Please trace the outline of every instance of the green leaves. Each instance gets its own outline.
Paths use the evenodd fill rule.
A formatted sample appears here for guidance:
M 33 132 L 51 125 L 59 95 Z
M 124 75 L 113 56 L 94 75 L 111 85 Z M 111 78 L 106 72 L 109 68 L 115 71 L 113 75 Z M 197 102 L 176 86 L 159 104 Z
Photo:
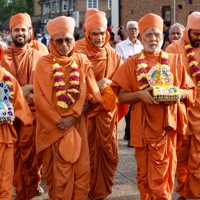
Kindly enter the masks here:
M 11 16 L 20 12 L 23 13 L 25 12 L 31 15 L 32 15 L 33 11 L 34 4 L 33 0 L 0 0 L 0 14 L 1 12 L 0 19 L 0 24 L 7 19 L 11 17 Z

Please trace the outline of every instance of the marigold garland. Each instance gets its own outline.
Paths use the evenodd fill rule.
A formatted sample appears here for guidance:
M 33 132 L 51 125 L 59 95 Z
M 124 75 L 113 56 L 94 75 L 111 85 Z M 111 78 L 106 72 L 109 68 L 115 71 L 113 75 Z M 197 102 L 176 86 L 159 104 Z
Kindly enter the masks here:
M 69 85 L 68 89 L 66 91 L 66 88 L 63 76 L 64 75 L 62 71 L 62 66 L 57 63 L 55 59 L 54 58 L 54 63 L 52 66 L 53 75 L 54 79 L 54 87 L 56 91 L 56 96 L 58 99 L 57 105 L 63 108 L 68 109 L 71 105 L 75 103 L 78 97 L 80 88 L 80 71 L 75 61 L 72 61 L 70 72 Z
M 137 71 L 137 79 L 139 82 L 140 88 L 139 86 L 140 90 L 142 90 L 148 87 L 149 85 L 147 78 L 148 74 L 148 69 L 147 71 L 148 66 L 146 58 L 143 52 L 140 55 L 139 59 L 138 57 L 138 63 L 136 71 Z M 168 58 L 167 54 L 163 51 L 161 51 L 161 65 L 166 68 L 170 69 L 169 65 L 168 64 Z
M 186 44 L 188 45 L 185 45 L 186 52 L 188 59 L 189 66 L 190 72 L 190 74 L 194 77 L 196 77 L 197 86 L 200 86 L 200 67 L 198 63 L 195 58 L 195 53 L 193 48 L 190 44 Z

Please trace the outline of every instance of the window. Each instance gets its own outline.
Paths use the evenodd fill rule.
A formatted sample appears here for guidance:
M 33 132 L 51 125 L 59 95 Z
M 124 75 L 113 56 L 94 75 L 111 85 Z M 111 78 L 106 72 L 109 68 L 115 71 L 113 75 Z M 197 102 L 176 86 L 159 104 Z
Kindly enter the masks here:
M 69 0 L 69 9 L 72 9 L 73 11 L 73 0 Z
M 112 0 L 108 0 L 108 10 L 111 10 Z
M 64 0 L 63 3 L 63 7 L 62 5 L 63 10 L 61 11 L 65 11 L 68 10 L 67 1 L 68 0 Z
M 87 9 L 90 8 L 97 8 L 98 10 L 98 0 L 87 0 Z
M 59 12 L 59 10 L 58 1 L 53 1 L 51 5 L 51 11 L 52 13 Z
M 47 14 L 50 13 L 50 2 L 46 2 L 43 7 L 43 14 Z
M 163 19 L 167 19 L 171 20 L 171 6 L 163 6 L 162 9 L 162 17 Z

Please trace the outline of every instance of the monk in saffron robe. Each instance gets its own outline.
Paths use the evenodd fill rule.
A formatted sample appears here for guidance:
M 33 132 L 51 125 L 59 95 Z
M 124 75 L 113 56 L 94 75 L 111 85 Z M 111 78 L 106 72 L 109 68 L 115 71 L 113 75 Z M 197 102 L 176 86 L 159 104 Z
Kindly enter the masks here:
M 138 24 L 144 50 L 140 53 L 129 57 L 114 75 L 112 85 L 113 90 L 117 93 L 120 102 L 125 103 L 134 104 L 131 114 L 130 129 L 131 138 L 130 142 L 135 150 L 135 156 L 137 164 L 137 182 L 141 200 L 171 200 L 171 196 L 173 191 L 174 181 L 176 166 L 176 152 L 177 132 L 184 133 L 187 121 L 185 120 L 186 114 L 186 110 L 194 103 L 195 87 L 192 81 L 186 72 L 180 56 L 173 54 L 167 54 L 160 50 L 163 42 L 163 21 L 161 17 L 155 14 L 149 13 L 140 19 Z M 173 84 L 181 89 L 184 94 L 180 100 L 181 101 L 170 101 L 160 102 L 156 101 L 152 95 L 152 88 L 147 80 L 148 74 L 150 70 L 159 68 L 160 65 L 164 69 L 171 69 L 167 76 L 169 79 L 171 72 L 174 77 Z M 162 76 L 157 74 L 159 80 L 163 81 Z
M 194 105 L 188 112 L 188 127 L 186 136 L 184 138 L 182 146 L 177 153 L 177 166 L 176 177 L 178 181 L 178 185 L 175 191 L 180 194 L 179 200 L 183 200 L 187 198 L 200 198 L 200 163 L 199 165 L 200 157 L 200 102 L 200 65 L 199 67 L 200 59 L 200 22 L 200 12 L 192 12 L 188 17 L 187 25 L 183 36 L 180 40 L 175 41 L 167 47 L 166 51 L 172 53 L 181 54 L 188 73 L 196 86 L 197 93 L 196 98 Z
M 21 151 L 21 155 L 23 155 L 23 161 L 27 162 L 31 157 L 26 153 L 27 145 L 28 145 L 27 140 L 31 135 L 32 124 L 33 120 L 31 112 L 21 90 L 21 89 L 16 79 L 8 72 L 0 66 L 0 80 L 1 84 L 0 101 L 1 106 L 0 117 L 1 121 L 0 126 L 0 178 L 0 199 L 4 200 L 8 200 L 12 199 L 13 195 L 13 188 L 14 166 L 14 150 L 16 142 L 20 139 Z M 6 114 L 6 119 L 10 116 L 16 119 L 12 120 L 18 120 L 18 122 L 21 126 L 21 131 L 17 132 L 11 120 L 4 120 L 5 112 L 10 114 Z M 0 59 L 1 61 L 3 51 L 0 47 Z M 5 91 L 3 88 L 3 83 L 8 87 Z M 22 173 L 24 177 L 28 178 L 26 173 Z M 2 110 L 6 105 L 10 105 L 4 110 Z M 9 95 L 4 95 L 7 93 Z
M 46 55 L 50 53 L 49 52 L 46 46 L 45 45 L 34 38 L 34 31 L 32 25 L 32 21 L 30 15 L 28 13 L 24 13 L 24 14 L 27 18 L 29 25 L 29 34 L 28 45 L 32 48 L 38 50 L 40 52 L 41 52 Z M 40 186 L 41 180 L 41 171 L 42 165 L 41 160 L 38 160 L 38 186 L 36 192 L 36 196 L 39 196 L 43 194 L 44 192 L 43 188 Z
M 74 51 L 76 52 L 80 52 L 84 50 L 85 48 L 85 38 L 83 37 L 82 39 L 78 40 L 75 42 L 75 46 Z M 92 15 L 99 12 L 99 10 L 94 8 L 93 8 L 86 10 L 85 16 L 85 20 Z M 85 35 L 85 24 L 83 24 L 82 31 L 84 37 Z
M 91 104 L 98 104 L 103 102 L 89 61 L 85 55 L 73 53 L 75 42 L 73 36 L 75 24 L 75 20 L 70 17 L 61 16 L 47 22 L 46 28 L 51 37 L 49 46 L 50 54 L 41 58 L 38 62 L 36 68 L 34 85 L 35 91 L 35 97 L 37 116 L 37 125 L 36 140 L 37 154 L 42 158 L 43 168 L 42 170 L 44 179 L 48 188 L 49 200 L 53 200 L 57 199 L 64 200 L 87 200 L 89 189 L 90 171 L 89 154 L 87 136 L 87 132 L 84 113 L 87 109 L 90 109 Z
M 114 183 L 114 176 L 117 168 L 118 160 L 117 126 L 118 120 L 117 102 L 112 97 L 111 91 L 111 98 L 107 100 L 112 104 L 113 108 L 104 104 L 94 106 L 91 110 L 87 112 L 87 122 L 88 138 L 90 154 L 90 169 L 91 173 L 90 186 L 90 198 L 95 199 L 103 199 L 107 197 L 112 191 L 112 187 Z M 89 59 L 92 63 L 93 69 L 97 83 L 101 92 L 103 97 L 108 91 L 109 93 L 109 86 L 111 82 L 112 78 L 119 67 L 122 63 L 121 57 L 109 44 L 109 40 L 110 36 L 107 30 L 107 20 L 104 12 L 99 11 L 99 12 L 92 15 L 86 19 L 85 24 L 86 31 L 85 38 L 85 50 L 80 53 L 86 54 Z M 102 100 L 106 102 L 104 96 Z
M 23 13 L 19 13 L 11 17 L 9 25 L 10 27 L 10 34 L 13 40 L 13 45 L 8 49 L 4 51 L 4 56 L 2 60 L 2 66 L 8 71 L 16 78 L 20 85 L 22 89 L 24 95 L 28 103 L 33 115 L 34 120 L 33 127 L 31 131 L 32 133 L 26 136 L 31 136 L 27 140 L 28 147 L 22 156 L 21 152 L 20 137 L 15 147 L 15 168 L 14 185 L 16 188 L 17 197 L 15 198 L 18 200 L 29 200 L 34 197 L 36 192 L 38 179 L 37 170 L 37 160 L 35 152 L 35 126 L 36 128 L 35 119 L 35 111 L 33 99 L 34 92 L 33 85 L 33 80 L 35 68 L 37 62 L 40 57 L 44 54 L 30 47 L 29 47 L 27 43 L 29 38 L 29 28 L 30 24 L 26 17 Z M 20 131 L 21 127 L 17 120 L 15 122 L 15 127 L 17 131 Z M 22 175 L 26 172 L 26 176 Z M 29 158 L 27 161 L 26 157 Z
M 24 13 L 25 17 L 26 16 L 29 23 L 29 38 L 28 42 L 29 46 L 39 51 L 45 53 L 43 54 L 48 54 L 49 52 L 46 46 L 47 45 L 45 45 L 37 40 L 37 39 L 34 38 L 34 31 L 32 25 L 32 21 L 30 15 L 28 13 Z

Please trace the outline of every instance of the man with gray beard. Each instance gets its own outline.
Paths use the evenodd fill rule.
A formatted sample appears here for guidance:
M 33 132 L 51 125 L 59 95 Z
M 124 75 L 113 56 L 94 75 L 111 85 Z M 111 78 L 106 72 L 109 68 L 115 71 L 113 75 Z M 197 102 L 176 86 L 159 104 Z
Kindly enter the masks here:
M 181 56 L 173 54 L 168 54 L 161 50 L 163 39 L 163 21 L 161 17 L 152 13 L 149 13 L 140 19 L 138 24 L 144 50 L 140 53 L 129 57 L 121 66 L 114 75 L 111 86 L 118 96 L 119 102 L 123 103 L 134 104 L 131 114 L 130 123 L 130 145 L 134 147 L 135 151 L 135 157 L 137 164 L 137 174 L 138 188 L 140 192 L 141 200 L 159 199 L 160 200 L 171 200 L 173 190 L 176 165 L 176 148 L 177 136 L 185 133 L 185 122 L 182 117 L 186 117 L 186 110 L 190 108 L 194 101 L 195 92 L 195 87 L 192 81 L 186 72 L 183 64 L 181 60 Z M 153 92 L 161 83 L 170 86 L 169 81 L 174 86 L 182 89 L 183 94 L 180 98 L 176 100 L 167 95 L 170 90 L 160 93 L 160 94 L 168 97 L 165 99 L 157 99 Z

